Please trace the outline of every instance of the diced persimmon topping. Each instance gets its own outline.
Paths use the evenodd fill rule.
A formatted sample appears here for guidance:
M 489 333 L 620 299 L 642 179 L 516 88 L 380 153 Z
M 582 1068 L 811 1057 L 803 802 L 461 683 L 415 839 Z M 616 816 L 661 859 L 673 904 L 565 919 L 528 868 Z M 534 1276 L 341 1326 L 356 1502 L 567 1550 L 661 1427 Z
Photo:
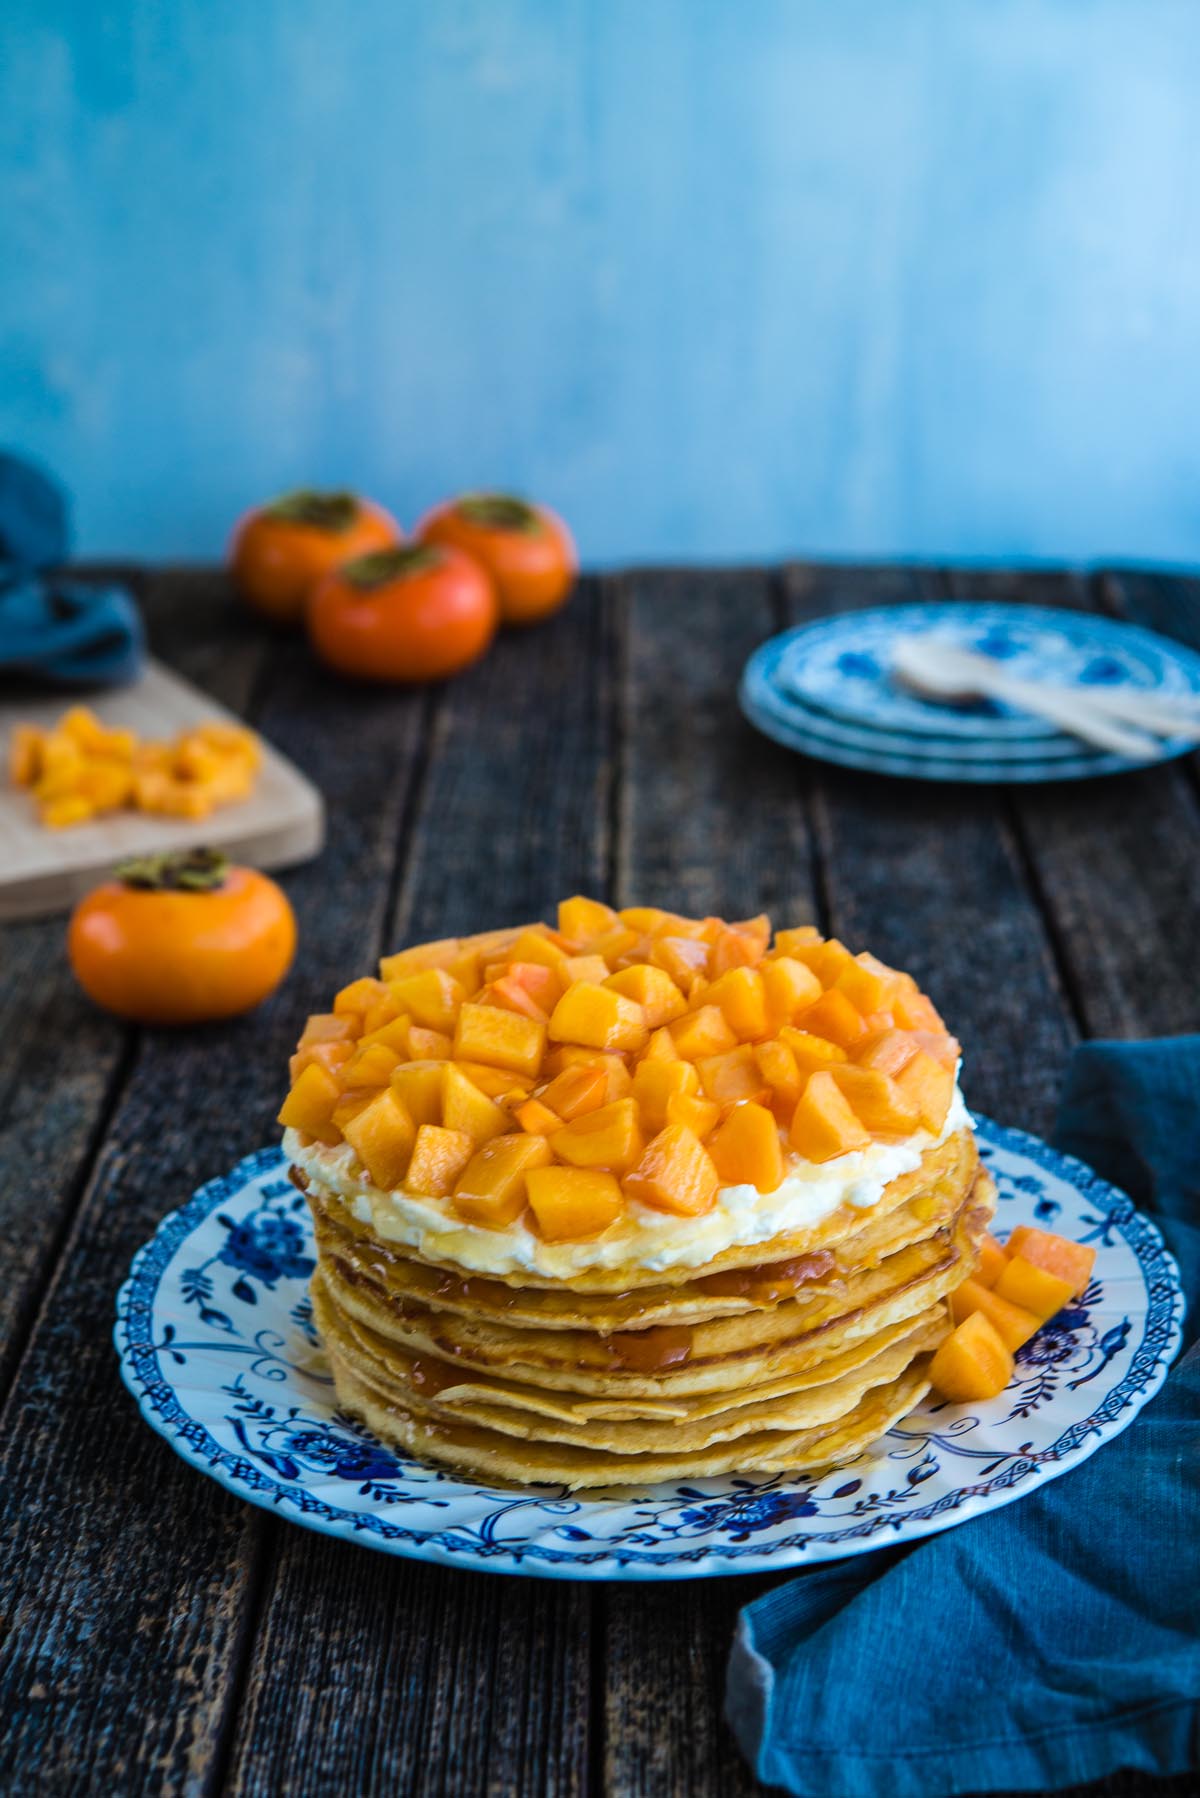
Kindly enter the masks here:
M 912 978 L 805 925 L 772 934 L 766 917 L 729 922 L 643 907 L 620 911 L 580 895 L 561 902 L 556 928 L 536 923 L 410 946 L 381 959 L 378 976 L 353 980 L 307 1022 L 290 1065 L 292 1084 L 279 1121 L 331 1148 L 345 1141 L 373 1185 L 438 1199 L 465 1223 L 500 1229 L 524 1223 L 548 1241 L 583 1240 L 611 1228 L 631 1200 L 686 1219 L 712 1208 L 723 1185 L 774 1191 L 798 1160 L 825 1164 L 872 1143 L 942 1133 L 953 1094 L 959 1047 Z M 1035 1239 L 1023 1257 L 985 1249 L 957 1309 L 987 1302 L 1004 1339 L 1013 1339 L 1052 1302 L 1085 1286 L 1091 1264 L 1077 1244 L 1058 1252 Z

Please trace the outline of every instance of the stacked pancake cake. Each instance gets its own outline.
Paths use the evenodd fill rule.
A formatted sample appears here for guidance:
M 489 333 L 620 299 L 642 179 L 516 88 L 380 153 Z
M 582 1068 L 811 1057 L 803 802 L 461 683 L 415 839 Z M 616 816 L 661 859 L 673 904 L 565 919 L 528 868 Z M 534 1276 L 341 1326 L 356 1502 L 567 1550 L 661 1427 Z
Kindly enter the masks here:
M 929 1358 L 950 1329 L 946 1299 L 974 1270 L 994 1199 L 957 1086 L 959 1047 L 913 979 L 806 927 L 774 934 L 766 917 L 735 923 L 569 898 L 553 927 L 537 924 L 419 945 L 383 959 L 378 978 L 356 980 L 308 1024 L 292 1062 L 292 1087 L 280 1115 L 294 1176 L 312 1205 L 319 1254 L 312 1299 L 342 1405 L 390 1443 L 482 1478 L 594 1488 L 740 1471 L 801 1471 L 845 1463 L 867 1448 L 927 1392 Z

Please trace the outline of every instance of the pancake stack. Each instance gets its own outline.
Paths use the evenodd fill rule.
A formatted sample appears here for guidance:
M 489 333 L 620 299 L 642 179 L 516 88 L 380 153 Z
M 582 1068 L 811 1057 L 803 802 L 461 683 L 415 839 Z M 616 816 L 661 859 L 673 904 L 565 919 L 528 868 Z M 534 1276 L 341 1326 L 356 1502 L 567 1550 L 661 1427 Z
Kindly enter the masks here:
M 536 1137 L 529 1167 L 571 1169 L 578 1142 L 591 1139 L 529 1109 L 563 1094 L 562 1069 L 594 1065 L 561 1053 L 572 1048 L 618 1058 L 635 1094 L 652 1086 L 636 1070 L 668 1025 L 646 1023 L 637 1048 L 623 1050 L 556 1040 L 551 1008 L 541 1066 L 523 1076 L 457 1055 L 457 1028 L 437 1074 L 437 1056 L 397 1060 L 378 1089 L 350 1085 L 384 1023 L 346 1009 L 322 1015 L 374 1024 L 347 1039 L 321 1023 L 308 1042 L 354 1043 L 347 1055 L 294 1061 L 295 1086 L 283 1113 L 294 1178 L 311 1205 L 318 1249 L 311 1300 L 342 1405 L 388 1443 L 485 1480 L 594 1489 L 730 1473 L 809 1472 L 852 1461 L 923 1398 L 931 1355 L 951 1329 L 945 1298 L 974 1270 L 995 1199 L 952 1076 L 942 1118 L 904 1111 L 902 1035 L 924 1037 L 919 1053 L 949 1058 L 942 1023 L 905 975 L 878 974 L 888 1006 L 859 1013 L 864 1027 L 833 1068 L 895 1067 L 894 1114 L 879 1110 L 877 1086 L 846 1072 L 843 1089 L 876 1126 L 849 1149 L 792 1127 L 797 1095 L 762 1082 L 752 1095 L 712 1097 L 728 1074 L 728 1050 L 701 1058 L 688 1129 L 713 1171 L 711 1194 L 689 1192 L 690 1215 L 670 1208 L 679 1191 L 648 1181 L 658 1142 L 685 1126 L 646 1113 L 616 1167 L 610 1132 L 591 1132 L 606 1148 L 620 1212 L 585 1235 L 562 1234 L 564 1218 L 519 1181 L 492 1221 L 479 1221 L 480 1166 L 508 1165 L 506 1144 Z M 752 929 L 762 953 L 734 964 L 752 971 L 805 950 L 822 982 L 796 1006 L 797 1024 L 771 1018 L 755 1044 L 754 1068 L 782 1071 L 763 1043 L 790 1042 L 801 1055 L 806 1023 L 829 1022 L 838 1010 L 817 1002 L 835 986 L 849 952 L 808 932 L 780 932 L 772 949 L 762 928 L 701 919 L 710 953 L 675 1019 L 675 1039 L 689 1045 L 689 1018 L 722 999 L 720 932 Z M 423 1176 L 417 1187 L 386 1165 L 378 1134 L 354 1122 L 414 1096 L 413 1066 L 425 1067 L 431 1118 L 442 1081 L 437 1149 L 463 1119 L 451 1067 L 476 1067 L 503 1127 L 463 1145 L 466 1162 L 442 1172 L 416 1122 L 406 1154 Z M 509 978 L 514 943 L 530 954 L 529 930 L 425 947 L 475 997 Z M 656 921 L 675 914 L 613 913 L 596 906 L 585 917 L 623 968 L 653 965 Z M 743 1107 L 770 1113 L 783 1175 L 772 1187 L 734 1179 L 731 1156 L 749 1129 Z M 543 940 L 571 961 L 602 952 L 581 943 L 572 901 Z M 295 1097 L 308 1066 L 332 1075 L 337 1094 L 323 1122 L 308 1080 L 303 1126 Z M 387 958 L 378 984 L 401 986 L 413 967 Z M 481 981 L 470 987 L 472 943 L 482 940 Z M 737 1005 L 755 983 L 739 979 L 731 1013 L 754 1023 Z M 558 967 L 560 997 L 575 969 Z M 862 992 L 854 975 L 838 990 Z M 800 1098 L 815 1070 L 801 1070 Z

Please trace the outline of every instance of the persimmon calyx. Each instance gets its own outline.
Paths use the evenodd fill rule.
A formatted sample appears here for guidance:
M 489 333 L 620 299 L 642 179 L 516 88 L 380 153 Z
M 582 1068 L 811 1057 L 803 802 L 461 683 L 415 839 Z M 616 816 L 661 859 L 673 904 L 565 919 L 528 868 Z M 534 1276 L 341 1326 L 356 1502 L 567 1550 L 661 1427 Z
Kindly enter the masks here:
M 359 513 L 359 501 L 353 493 L 343 490 L 298 489 L 280 496 L 264 508 L 266 516 L 276 521 L 303 525 L 335 534 L 348 530 L 355 522 Z
M 117 865 L 116 876 L 125 886 L 136 890 L 202 892 L 219 890 L 225 883 L 230 870 L 229 859 L 217 851 L 204 847 L 198 847 L 192 850 L 131 858 Z
M 411 544 L 374 552 L 351 560 L 340 571 L 343 578 L 352 588 L 367 592 L 437 566 L 445 559 L 440 549 L 433 545 Z
M 542 530 L 542 521 L 535 509 L 518 497 L 497 493 L 481 492 L 464 495 L 456 502 L 456 510 L 472 523 L 491 529 L 514 531 L 534 534 Z

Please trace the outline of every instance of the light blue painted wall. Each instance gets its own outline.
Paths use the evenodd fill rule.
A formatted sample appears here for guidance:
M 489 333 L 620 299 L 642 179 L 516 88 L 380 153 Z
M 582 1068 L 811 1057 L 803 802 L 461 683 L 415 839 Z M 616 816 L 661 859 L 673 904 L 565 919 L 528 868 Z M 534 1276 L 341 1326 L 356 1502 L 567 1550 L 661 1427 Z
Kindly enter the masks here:
M 74 488 L 86 552 L 210 556 L 245 503 L 297 481 L 357 482 L 410 518 L 447 489 L 496 482 L 540 493 L 570 516 L 589 560 L 764 557 L 782 553 L 1200 559 L 1200 11 L 1196 0 L 124 0 L 6 0 L 0 28 L 0 440 L 35 451 Z

